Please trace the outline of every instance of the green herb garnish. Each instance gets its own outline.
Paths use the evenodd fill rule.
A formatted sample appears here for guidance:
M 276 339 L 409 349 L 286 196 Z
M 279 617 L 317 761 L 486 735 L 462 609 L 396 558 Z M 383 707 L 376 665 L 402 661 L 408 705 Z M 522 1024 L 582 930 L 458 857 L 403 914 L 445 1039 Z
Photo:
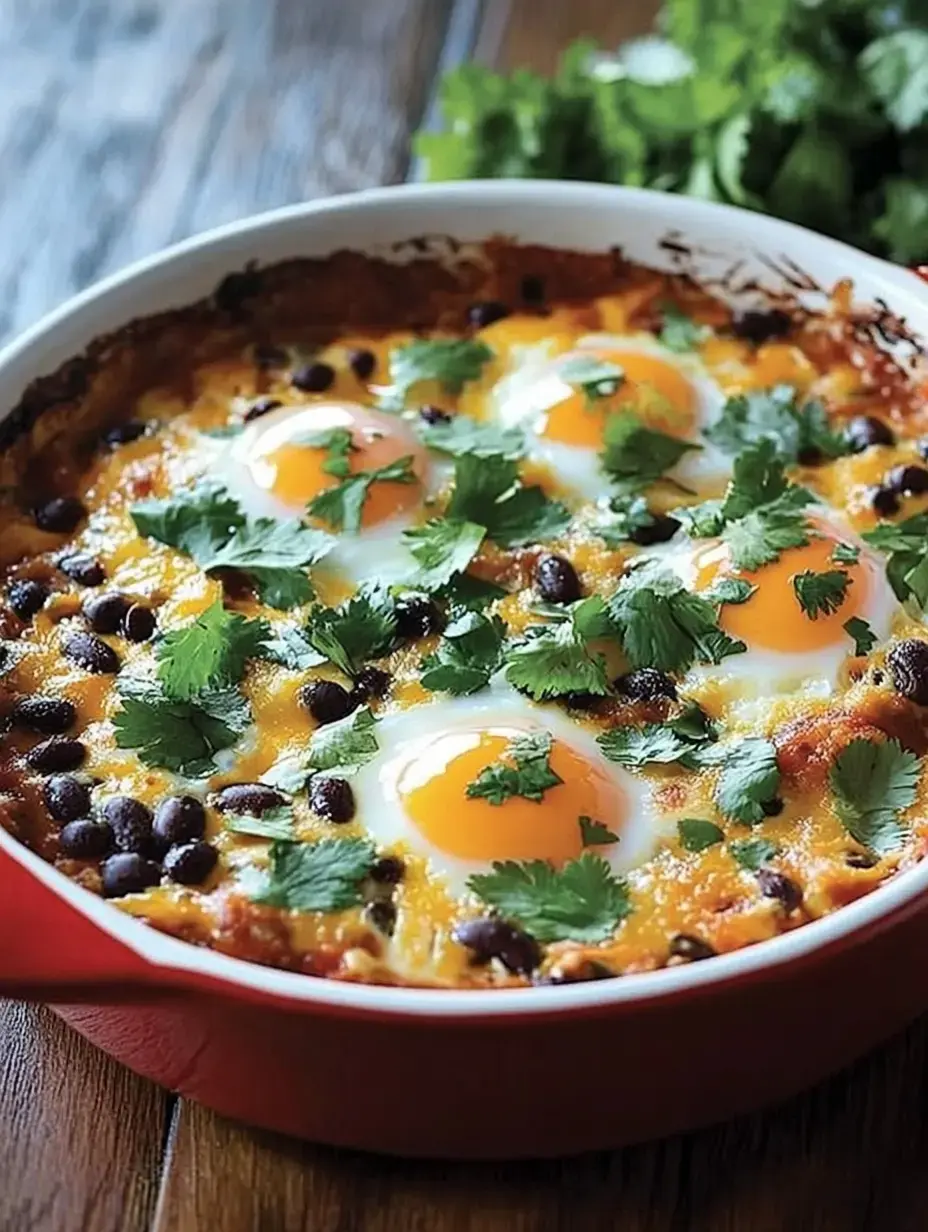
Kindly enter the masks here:
M 856 841 L 878 856 L 889 854 L 902 846 L 908 830 L 900 819 L 900 814 L 915 802 L 920 766 L 919 759 L 893 739 L 879 744 L 857 737 L 837 757 L 829 775 L 836 811 L 847 831 Z
M 549 732 L 532 732 L 514 739 L 504 752 L 505 760 L 491 764 L 483 769 L 474 781 L 468 784 L 466 794 L 468 798 L 486 800 L 492 805 L 501 805 L 510 798 L 518 796 L 539 803 L 546 791 L 563 783 L 563 779 L 549 766 L 553 739 Z

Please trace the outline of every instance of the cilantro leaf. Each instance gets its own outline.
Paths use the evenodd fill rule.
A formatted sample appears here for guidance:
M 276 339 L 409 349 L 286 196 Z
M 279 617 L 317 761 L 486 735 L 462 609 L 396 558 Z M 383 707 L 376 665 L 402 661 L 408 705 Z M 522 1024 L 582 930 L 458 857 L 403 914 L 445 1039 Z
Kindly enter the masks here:
M 587 816 L 579 816 L 578 821 L 581 834 L 581 842 L 584 847 L 607 845 L 619 842 L 619 836 L 613 832 L 605 825 Z
M 448 393 L 458 395 L 466 382 L 479 379 L 486 363 L 493 359 L 494 353 L 485 343 L 471 339 L 436 338 L 432 339 L 417 339 L 392 349 L 390 356 L 391 387 L 385 393 L 384 400 L 387 405 L 401 410 L 415 386 L 423 382 L 437 382 Z
M 407 485 L 419 482 L 414 470 L 412 456 L 408 455 L 374 470 L 354 472 L 344 477 L 337 486 L 323 490 L 311 500 L 306 509 L 310 515 L 319 519 L 336 530 L 354 534 L 360 531 L 364 505 L 371 487 L 375 483 L 397 483 Z
M 516 796 L 536 802 L 541 802 L 545 791 L 562 784 L 563 780 L 550 766 L 550 757 L 553 741 L 551 733 L 540 731 L 525 734 L 514 739 L 505 750 L 504 756 L 511 760 L 496 762 L 484 768 L 466 788 L 467 798 L 485 799 L 492 805 L 499 806 L 509 799 Z
M 277 760 L 261 777 L 262 782 L 293 794 L 303 791 L 309 777 L 318 773 L 341 777 L 350 777 L 375 757 L 380 750 L 374 729 L 377 720 L 367 707 L 362 707 L 340 720 L 318 727 L 312 734 L 307 748 L 297 755 L 287 755 Z
M 747 871 L 757 872 L 779 853 L 777 846 L 769 840 L 761 838 L 755 838 L 728 843 L 728 850 L 738 865 Z
M 715 604 L 727 604 L 738 605 L 747 601 L 755 592 L 757 587 L 743 579 L 723 576 L 717 579 L 707 591 L 703 592 L 703 597 Z
M 674 352 L 683 353 L 695 350 L 710 332 L 707 327 L 696 322 L 689 316 L 672 304 L 665 304 L 662 309 L 662 325 L 659 338 L 663 346 Z
M 284 805 L 267 810 L 259 817 L 246 814 L 229 814 L 224 819 L 224 826 L 226 830 L 251 837 L 289 841 L 295 841 L 292 808 Z
M 855 645 L 854 654 L 860 656 L 867 655 L 878 640 L 867 620 L 854 616 L 843 624 L 843 629 L 853 640 Z
M 616 878 L 605 860 L 588 851 L 558 870 L 543 860 L 494 862 L 492 873 L 471 875 L 467 888 L 506 917 L 516 921 L 542 943 L 565 940 L 595 943 L 611 938 L 617 927 L 632 910 L 626 883 Z
M 456 575 L 464 572 L 479 549 L 486 533 L 484 527 L 473 522 L 450 518 L 436 518 L 421 526 L 404 531 L 403 537 L 420 568 L 410 580 L 410 584 L 432 592 L 446 585 Z
M 648 506 L 646 499 L 642 495 L 617 496 L 611 499 L 607 509 L 590 525 L 590 529 L 611 548 L 618 548 L 632 540 L 637 532 L 647 530 L 655 526 L 657 519 Z
M 327 661 L 327 657 L 316 650 L 301 630 L 288 625 L 273 625 L 264 643 L 263 658 L 292 670 L 303 671 L 318 666 Z
M 355 676 L 367 660 L 383 656 L 389 650 L 395 637 L 397 620 L 395 604 L 388 590 L 378 586 L 367 586 L 359 589 L 356 594 L 335 608 L 317 606 L 310 610 L 305 630 L 306 638 L 315 649 L 348 676 Z
M 821 614 L 830 615 L 838 611 L 844 602 L 851 582 L 849 574 L 843 570 L 832 570 L 818 573 L 807 570 L 793 576 L 792 583 L 795 594 L 801 608 L 810 620 L 816 620 Z
M 652 723 L 639 726 L 613 727 L 596 738 L 598 745 L 607 758 L 629 768 L 640 768 L 649 764 L 667 764 L 676 763 L 687 769 L 699 769 L 706 761 L 705 755 L 716 738 L 716 732 L 699 706 L 693 706 L 676 719 L 661 723 Z
M 694 853 L 700 852 L 720 843 L 724 840 L 724 833 L 717 825 L 707 820 L 692 818 L 686 818 L 678 821 L 677 826 L 679 841 L 685 850 Z
M 795 388 L 784 384 L 727 398 L 718 420 L 705 430 L 705 436 L 719 448 L 730 454 L 737 454 L 760 440 L 769 440 L 785 463 L 794 463 L 807 451 L 814 451 L 826 458 L 835 458 L 848 452 L 848 443 L 844 433 L 831 427 L 825 408 L 819 401 L 811 400 L 801 404 Z
M 923 262 L 928 254 L 928 188 L 924 181 L 900 177 L 893 177 L 884 182 L 883 191 L 885 202 L 883 212 L 873 225 L 873 233 L 885 244 L 890 259 L 901 264 L 917 264 Z
M 653 667 L 670 672 L 686 671 L 695 662 L 718 663 L 727 656 L 746 650 L 745 643 L 730 638 L 719 628 L 717 607 L 706 598 L 687 591 L 682 581 L 674 574 L 655 563 L 633 570 L 623 578 L 608 604 L 610 614 L 618 630 L 623 647 L 632 667 Z
M 172 771 L 188 778 L 205 778 L 217 771 L 216 754 L 235 745 L 252 720 L 250 710 L 243 696 L 233 689 L 203 691 L 188 701 L 170 700 L 156 683 L 125 677 L 117 684 L 123 704 L 113 717 L 117 748 L 134 749 L 142 764 Z
M 839 755 L 831 769 L 829 779 L 838 816 L 850 835 L 863 846 L 880 857 L 901 848 L 908 830 L 900 819 L 900 814 L 914 803 L 919 779 L 919 759 L 893 739 L 879 744 L 858 737 L 851 741 Z
M 610 691 L 604 656 L 590 647 L 589 642 L 606 635 L 610 630 L 606 605 L 599 596 L 590 596 L 574 605 L 558 623 L 530 626 L 524 640 L 510 647 L 505 654 L 507 682 L 538 700 L 574 693 L 587 693 L 602 697 Z
M 191 557 L 206 572 L 229 568 L 245 573 L 265 602 L 272 606 L 285 609 L 311 599 L 314 592 L 304 569 L 320 560 L 334 545 L 331 537 L 296 521 L 279 522 L 268 518 L 250 519 L 243 514 L 237 503 L 220 490 L 205 485 L 167 499 L 137 503 L 130 512 L 139 534 L 160 541 Z
M 482 457 L 466 454 L 455 459 L 454 485 L 447 511 L 447 517 L 471 522 L 485 527 L 488 535 L 503 547 L 514 547 L 555 537 L 565 529 L 570 519 L 569 511 L 559 502 L 550 500 L 539 486 L 523 486 L 519 477 L 517 464 L 514 460 L 497 455 Z
M 487 686 L 491 677 L 501 667 L 503 642 L 506 627 L 498 617 L 489 617 L 478 612 L 468 612 L 447 626 L 435 652 L 423 659 L 420 683 L 429 691 L 445 691 L 458 695 L 469 695 Z
M 835 544 L 830 557 L 831 561 L 836 564 L 853 564 L 858 561 L 860 554 L 860 549 L 858 546 L 839 542 Z
M 780 785 L 780 775 L 774 745 L 766 739 L 754 737 L 742 739 L 724 749 L 724 759 L 715 792 L 716 803 L 724 816 L 746 824 L 755 824 L 763 821 L 766 815 L 763 806 L 775 798 Z
M 166 697 L 176 700 L 189 700 L 204 689 L 237 684 L 243 677 L 247 660 L 262 656 L 269 628 L 265 621 L 248 619 L 225 610 L 218 600 L 190 624 L 165 634 L 156 647 L 157 675 Z
M 559 364 L 557 372 L 559 379 L 583 393 L 588 407 L 595 405 L 598 401 L 614 396 L 625 379 L 623 369 L 620 365 L 591 353 L 587 355 L 580 354 L 571 356 Z
M 897 29 L 870 43 L 860 55 L 859 64 L 865 80 L 884 107 L 895 128 L 904 134 L 928 121 L 928 30 L 911 28 Z
M 422 423 L 418 429 L 420 438 L 428 447 L 451 456 L 468 454 L 479 457 L 499 456 L 511 459 L 518 459 L 526 453 L 526 443 L 524 435 L 517 429 L 507 429 L 489 421 L 480 421 L 463 414 L 456 414 L 446 421 L 430 424 Z
M 325 838 L 312 843 L 274 842 L 271 847 L 267 875 L 253 897 L 253 901 L 288 910 L 331 912 L 341 911 L 360 904 L 363 900 L 361 884 L 374 861 L 374 849 L 367 840 L 356 838 Z
M 481 611 L 493 602 L 505 597 L 508 592 L 502 587 L 492 582 L 469 573 L 462 573 L 454 576 L 444 585 L 436 590 L 436 596 L 446 601 L 457 614 L 466 611 Z
M 700 450 L 700 446 L 645 426 L 640 418 L 633 411 L 625 410 L 611 413 L 606 421 L 603 438 L 604 448 L 600 456 L 603 469 L 627 492 L 635 492 L 656 482 L 687 453 Z
M 903 602 L 912 597 L 922 610 L 928 606 L 928 513 L 919 513 L 897 524 L 882 522 L 872 530 L 863 532 L 862 536 L 867 543 L 888 555 L 887 577 L 897 598 Z
M 350 454 L 357 451 L 351 432 L 345 428 L 333 428 L 304 434 L 293 442 L 297 445 L 327 450 L 327 457 L 320 466 L 323 473 L 343 479 L 351 474 Z

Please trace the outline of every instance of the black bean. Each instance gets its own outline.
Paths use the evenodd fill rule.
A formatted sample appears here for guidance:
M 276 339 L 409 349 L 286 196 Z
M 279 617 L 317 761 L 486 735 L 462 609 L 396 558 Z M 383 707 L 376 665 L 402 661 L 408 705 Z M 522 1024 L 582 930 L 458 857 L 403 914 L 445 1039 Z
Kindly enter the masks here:
M 71 533 L 86 516 L 85 506 L 77 497 L 66 496 L 52 499 L 34 509 L 34 520 L 39 529 L 53 533 Z
M 242 309 L 246 301 L 258 295 L 262 288 L 262 276 L 256 268 L 247 268 L 229 274 L 221 280 L 213 295 L 215 306 L 223 311 L 236 314 Z
M 315 775 L 310 782 L 308 792 L 308 800 L 310 808 L 318 816 L 335 824 L 345 824 L 353 819 L 355 812 L 355 803 L 353 791 L 347 780 L 341 778 L 323 775 Z
M 86 748 L 80 741 L 59 735 L 41 742 L 28 751 L 25 757 L 25 761 L 31 769 L 43 774 L 65 772 L 77 769 L 86 759 Z
M 159 864 L 136 853 L 118 853 L 107 858 L 101 868 L 102 887 L 104 896 L 108 898 L 117 897 L 140 892 L 158 885 L 161 879 L 162 871 Z
M 396 629 L 398 636 L 404 640 L 412 640 L 440 632 L 444 628 L 445 620 L 443 612 L 435 601 L 424 595 L 409 595 L 398 599 L 396 606 Z
M 371 868 L 368 875 L 374 881 L 381 884 L 392 885 L 400 884 L 405 874 L 405 864 L 401 858 L 393 856 L 385 856 L 378 859 Z
M 425 423 L 431 426 L 450 423 L 452 419 L 452 415 L 441 408 L 434 405 L 424 405 L 419 408 L 419 417 Z
M 146 422 L 137 420 L 131 420 L 111 426 L 105 430 L 102 437 L 104 443 L 111 448 L 124 444 L 130 443 L 142 437 L 146 432 L 149 426 Z
M 928 491 L 928 470 L 923 467 L 909 464 L 893 467 L 884 478 L 884 486 L 888 487 L 900 494 L 921 494 Z
M 870 504 L 874 511 L 883 516 L 889 516 L 899 511 L 900 505 L 898 497 L 892 489 L 881 486 L 870 489 Z
M 895 442 L 895 436 L 890 427 L 880 419 L 869 416 L 857 416 L 848 421 L 844 430 L 846 440 L 851 451 L 855 453 L 862 452 L 870 446 L 879 445 L 892 446 Z
M 351 695 L 355 706 L 360 705 L 373 698 L 382 698 L 389 689 L 392 678 L 388 672 L 374 666 L 366 666 L 355 677 Z
M 142 854 L 148 854 L 152 851 L 153 822 L 151 810 L 141 802 L 129 796 L 115 796 L 106 801 L 103 810 L 103 818 L 112 827 L 116 845 L 120 850 Z
M 28 579 L 12 582 L 8 590 L 8 599 L 12 612 L 22 620 L 28 621 L 43 607 L 49 596 L 49 588 L 42 583 Z
M 870 869 L 876 866 L 879 862 L 879 858 L 867 851 L 849 851 L 845 857 L 845 863 L 852 868 L 862 870 Z
M 126 612 L 122 622 L 122 630 L 126 638 L 134 643 L 139 643 L 147 641 L 153 636 L 156 628 L 156 619 L 152 611 L 144 605 L 135 603 L 131 605 Z
M 224 813 L 243 814 L 258 816 L 270 809 L 285 806 L 288 800 L 281 792 L 270 786 L 260 783 L 239 783 L 227 786 L 221 790 L 216 798 L 216 807 Z
M 594 709 L 598 703 L 602 700 L 602 696 L 587 692 L 573 692 L 561 695 L 558 699 L 562 704 L 572 709 L 583 711 L 588 711 Z
M 775 797 L 762 803 L 761 808 L 765 816 L 770 817 L 777 816 L 781 814 L 785 806 L 783 798 Z
M 756 875 L 763 896 L 777 899 L 788 913 L 801 906 L 803 894 L 801 889 L 792 879 L 781 873 L 769 868 L 761 868 Z
M 85 817 L 71 821 L 62 828 L 59 835 L 59 850 L 62 855 L 76 859 L 93 859 L 105 856 L 113 849 L 113 833 L 109 824 Z
M 159 803 L 154 813 L 153 832 L 159 841 L 169 847 L 202 838 L 205 832 L 206 816 L 204 807 L 200 800 L 188 795 L 167 797 Z
M 365 918 L 380 932 L 386 936 L 392 936 L 395 928 L 397 912 L 394 904 L 389 901 L 377 901 L 366 905 L 364 912 Z
M 19 700 L 13 708 L 12 719 L 14 724 L 46 735 L 61 734 L 69 730 L 76 723 L 77 711 L 73 703 L 66 699 L 34 696 Z
M 203 883 L 214 869 L 218 860 L 218 854 L 215 848 L 204 840 L 196 840 L 172 848 L 165 857 L 163 863 L 164 872 L 172 881 L 184 885 L 198 885 Z
M 732 331 L 736 336 L 757 344 L 784 337 L 790 332 L 792 321 L 789 314 L 779 309 L 768 310 L 745 310 L 735 314 L 732 323 Z
M 814 467 L 822 464 L 824 457 L 820 449 L 815 446 L 806 446 L 798 451 L 797 460 L 800 465 L 808 467 Z
M 348 352 L 348 364 L 354 374 L 360 381 L 365 382 L 372 376 L 376 366 L 376 356 L 372 351 L 365 349 L 355 349 Z
M 291 376 L 291 384 L 303 392 L 324 392 L 330 388 L 335 380 L 336 374 L 334 368 L 329 364 L 318 361 L 311 361 L 295 369 Z
M 715 956 L 716 952 L 712 946 L 695 936 L 683 933 L 678 933 L 670 940 L 669 953 L 670 957 L 681 959 L 691 962 L 703 960 Z
M 917 639 L 905 639 L 892 645 L 887 652 L 887 662 L 894 688 L 902 696 L 922 706 L 928 706 L 928 642 Z
M 662 671 L 652 668 L 641 668 L 621 675 L 614 682 L 614 686 L 618 693 L 634 702 L 652 702 L 662 699 L 677 700 L 677 690 L 674 681 Z
M 528 305 L 537 306 L 544 303 L 545 297 L 545 285 L 543 279 L 536 275 L 527 275 L 522 278 L 520 292 L 522 301 Z
M 472 304 L 469 308 L 467 313 L 469 324 L 478 329 L 483 329 L 510 315 L 510 308 L 498 301 L 483 301 Z
M 98 674 L 116 674 L 119 670 L 120 664 L 119 659 L 114 650 L 100 638 L 93 634 L 79 632 L 65 635 L 61 643 L 63 655 L 78 666 L 91 673 Z
M 505 921 L 495 917 L 483 917 L 464 921 L 454 931 L 454 939 L 472 952 L 474 963 L 482 964 L 497 958 L 511 973 L 526 974 L 537 968 L 541 960 L 541 948 L 533 937 Z
M 667 514 L 652 514 L 653 521 L 649 525 L 635 528 L 629 532 L 629 540 L 639 546 L 648 546 L 669 541 L 679 529 L 681 524 L 678 520 Z
M 87 554 L 77 553 L 62 557 L 58 562 L 58 568 L 72 580 L 82 586 L 89 587 L 95 587 L 101 585 L 107 577 L 102 563 Z
M 87 816 L 91 806 L 91 791 L 89 785 L 68 774 L 60 774 L 47 779 L 43 786 L 43 796 L 45 805 L 51 817 L 57 821 L 66 822 Z
M 264 416 L 276 409 L 280 408 L 283 404 L 280 400 L 271 396 L 263 396 L 254 400 L 244 416 L 244 422 L 251 422 Z
M 269 343 L 259 343 L 254 346 L 252 353 L 255 365 L 261 369 L 283 368 L 289 364 L 289 355 L 285 349 Z
M 298 700 L 319 724 L 327 724 L 343 718 L 355 708 L 355 704 L 348 691 L 336 682 L 325 680 L 317 680 L 302 686 L 298 693 Z
M 126 613 L 130 606 L 130 601 L 117 591 L 88 598 L 82 605 L 82 613 L 94 631 L 103 634 L 113 634 L 120 630 Z
M 557 604 L 571 603 L 580 598 L 582 593 L 579 578 L 571 562 L 562 556 L 548 553 L 540 557 L 534 569 L 534 582 L 539 595 L 545 602 Z

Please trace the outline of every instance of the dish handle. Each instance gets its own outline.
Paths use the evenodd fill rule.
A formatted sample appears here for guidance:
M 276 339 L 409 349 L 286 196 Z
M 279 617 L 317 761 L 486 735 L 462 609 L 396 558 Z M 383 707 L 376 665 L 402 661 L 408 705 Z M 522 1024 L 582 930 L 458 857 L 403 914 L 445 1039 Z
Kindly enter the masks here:
M 131 988 L 157 983 L 157 969 L 98 927 L 0 847 L 0 997 L 40 1001 L 78 1002 L 122 999 Z

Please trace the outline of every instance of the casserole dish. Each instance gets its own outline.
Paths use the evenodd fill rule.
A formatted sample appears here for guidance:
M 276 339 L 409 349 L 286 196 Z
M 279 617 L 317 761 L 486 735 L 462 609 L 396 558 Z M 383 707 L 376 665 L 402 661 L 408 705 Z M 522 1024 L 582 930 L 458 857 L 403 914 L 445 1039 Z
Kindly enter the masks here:
M 383 987 L 311 979 L 247 964 L 161 935 L 88 895 L 0 831 L 4 894 L 0 910 L 0 983 L 9 994 L 50 999 L 77 1029 L 141 1073 L 243 1120 L 326 1142 L 410 1154 L 475 1157 L 551 1154 L 611 1146 L 704 1123 L 799 1089 L 857 1054 L 928 1005 L 909 971 L 928 925 L 921 899 L 928 870 L 919 863 L 858 902 L 774 940 L 702 963 L 587 984 L 487 992 Z M 840 280 L 852 277 L 856 299 L 873 306 L 869 321 L 891 347 L 911 352 L 928 320 L 928 310 L 915 277 L 785 224 L 734 210 L 654 194 L 589 185 L 498 183 L 387 190 L 285 211 L 214 233 L 137 267 L 74 301 L 0 356 L 2 405 L 14 407 L 29 384 L 135 317 L 182 306 L 209 294 L 230 271 L 348 248 L 404 257 L 447 247 L 441 236 L 476 242 L 497 234 L 565 249 L 621 252 L 641 264 L 684 272 L 734 298 L 791 295 L 814 301 Z M 592 1082 L 585 1058 L 598 1057 Z

